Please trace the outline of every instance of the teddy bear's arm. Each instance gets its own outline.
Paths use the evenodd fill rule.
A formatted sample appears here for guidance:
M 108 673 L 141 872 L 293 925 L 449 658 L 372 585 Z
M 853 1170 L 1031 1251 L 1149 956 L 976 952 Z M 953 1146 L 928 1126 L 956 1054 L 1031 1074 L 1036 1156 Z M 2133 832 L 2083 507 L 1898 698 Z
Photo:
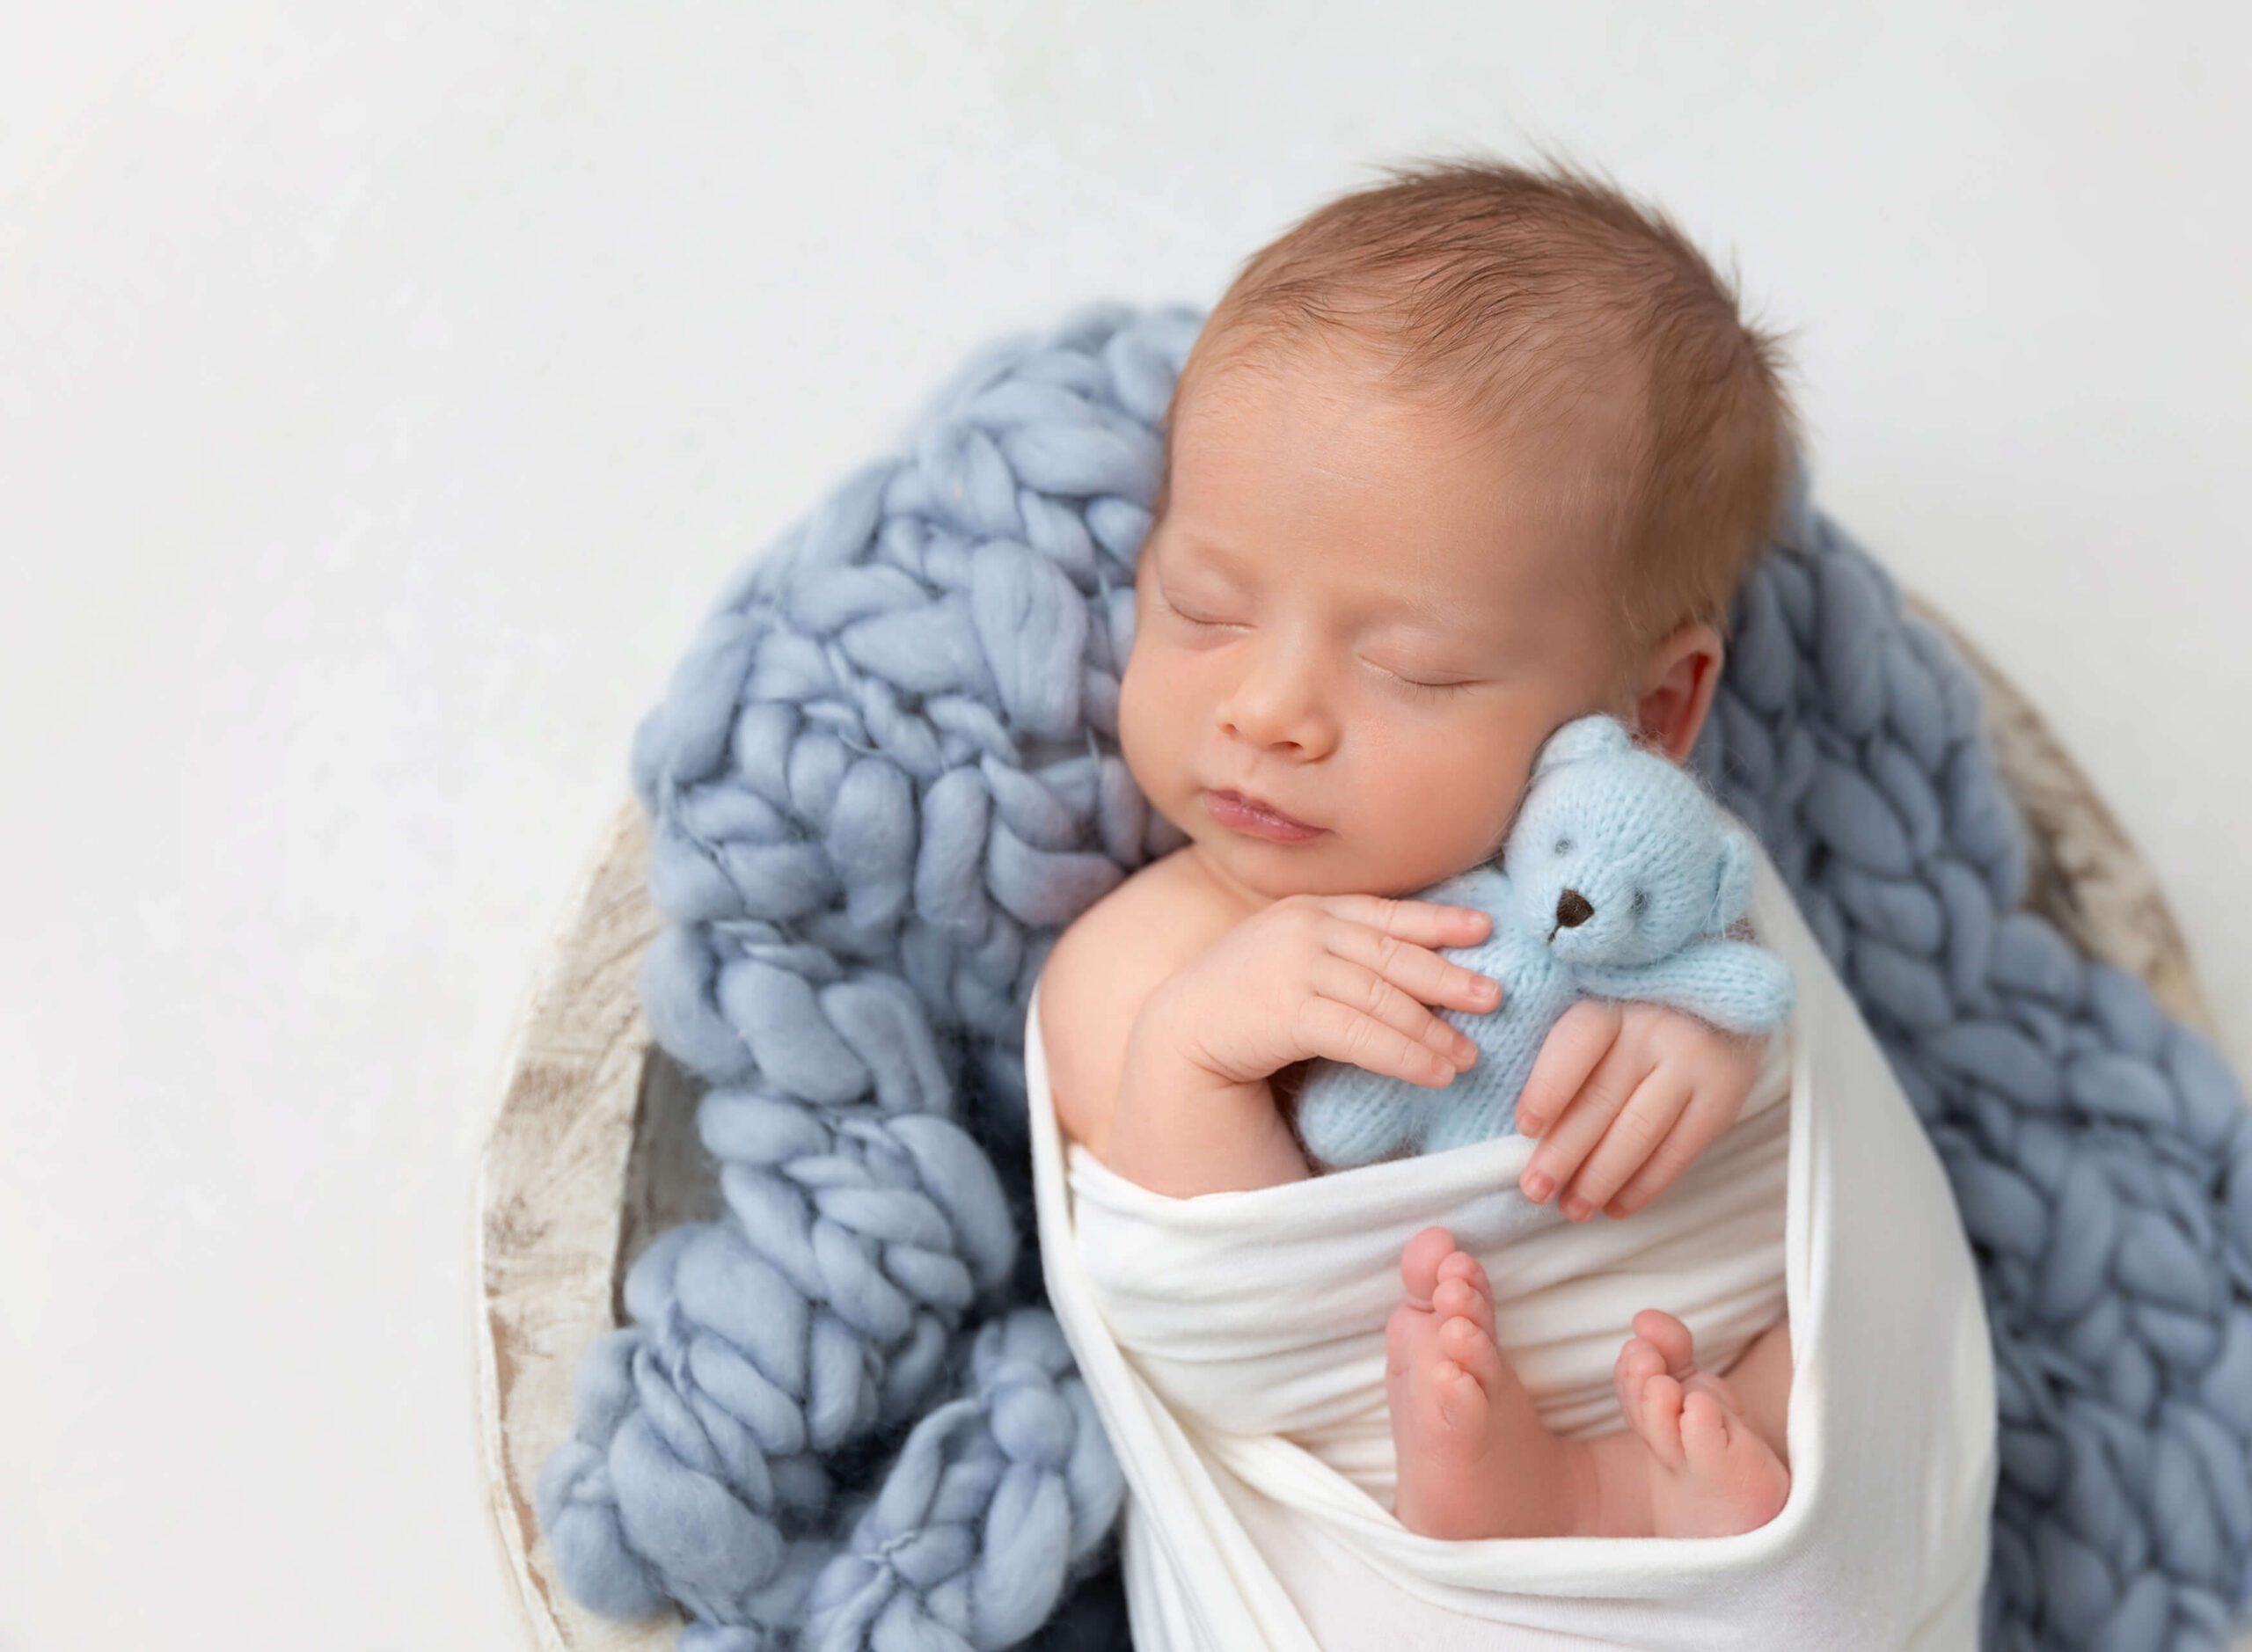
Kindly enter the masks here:
M 1647 965 L 1626 968 L 1583 967 L 1574 971 L 1576 983 L 1588 996 L 1666 1004 L 1733 1033 L 1768 1032 L 1786 1020 L 1795 1004 L 1795 985 L 1788 964 L 1776 954 L 1757 946 L 1722 939 L 1695 941 L 1668 957 Z

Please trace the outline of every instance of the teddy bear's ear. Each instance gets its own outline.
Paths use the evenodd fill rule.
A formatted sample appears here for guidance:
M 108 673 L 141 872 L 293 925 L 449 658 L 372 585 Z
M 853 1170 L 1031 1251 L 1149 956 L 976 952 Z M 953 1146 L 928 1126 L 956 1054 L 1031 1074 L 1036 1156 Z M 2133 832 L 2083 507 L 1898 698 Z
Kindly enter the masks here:
M 1727 828 L 1722 832 L 1714 902 L 1702 933 L 1722 932 L 1744 913 L 1749 905 L 1753 878 L 1751 846 L 1746 835 L 1735 828 Z
M 1537 758 L 1533 771 L 1536 777 L 1563 763 L 1630 749 L 1634 742 L 1624 725 L 1608 713 L 1591 713 L 1568 722 L 1549 737 Z

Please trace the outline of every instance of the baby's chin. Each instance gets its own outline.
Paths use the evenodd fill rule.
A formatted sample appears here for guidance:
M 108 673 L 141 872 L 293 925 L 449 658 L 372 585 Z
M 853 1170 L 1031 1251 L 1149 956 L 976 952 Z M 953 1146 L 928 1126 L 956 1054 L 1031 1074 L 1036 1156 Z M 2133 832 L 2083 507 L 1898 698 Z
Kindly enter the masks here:
M 1270 899 L 1298 894 L 1343 892 L 1350 888 L 1350 858 L 1339 856 L 1336 833 L 1326 831 L 1320 838 L 1293 844 L 1277 843 L 1237 833 L 1204 819 L 1184 829 L 1196 852 L 1210 864 L 1224 871 L 1232 881 Z

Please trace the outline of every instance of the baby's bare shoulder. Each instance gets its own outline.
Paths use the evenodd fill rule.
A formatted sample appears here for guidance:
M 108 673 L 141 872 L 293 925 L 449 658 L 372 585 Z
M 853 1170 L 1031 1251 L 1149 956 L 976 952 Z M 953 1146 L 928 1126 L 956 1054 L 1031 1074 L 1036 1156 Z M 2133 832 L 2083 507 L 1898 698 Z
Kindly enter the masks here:
M 1039 977 L 1040 1028 L 1057 1117 L 1064 1132 L 1102 1158 L 1122 1074 L 1128 1039 L 1144 1001 L 1163 980 L 1225 933 L 1233 919 L 1175 852 L 1137 871 L 1068 925 L 1055 943 Z

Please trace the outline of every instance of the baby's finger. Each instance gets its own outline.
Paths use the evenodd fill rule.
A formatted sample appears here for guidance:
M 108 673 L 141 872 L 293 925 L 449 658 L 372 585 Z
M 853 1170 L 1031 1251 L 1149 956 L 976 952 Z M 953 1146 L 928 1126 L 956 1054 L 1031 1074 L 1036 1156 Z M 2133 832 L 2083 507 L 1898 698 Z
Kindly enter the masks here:
M 1498 983 L 1477 971 L 1445 959 L 1421 945 L 1344 917 L 1333 917 L 1322 923 L 1317 932 L 1323 947 L 1390 981 L 1420 1004 L 1446 1005 L 1476 1012 L 1488 1012 L 1497 1006 L 1501 997 Z
M 1377 972 L 1361 964 L 1323 950 L 1308 965 L 1307 983 L 1314 992 L 1375 1019 L 1428 1047 L 1457 1071 L 1465 1070 L 1475 1061 L 1477 1050 L 1472 1041 Z
M 1632 1174 L 1649 1160 L 1685 1112 L 1693 1088 L 1688 1076 L 1673 1068 L 1659 1066 L 1642 1079 L 1626 1105 L 1570 1181 L 1560 1202 L 1560 1210 L 1571 1221 L 1583 1220 L 1605 1205 Z
M 1645 1207 L 1674 1182 L 1733 1122 L 1735 1115 L 1725 1096 L 1701 1091 L 1693 1094 L 1678 1122 L 1642 1166 L 1603 1208 L 1613 1217 L 1626 1217 Z
M 1457 1076 L 1457 1066 L 1419 1041 L 1334 998 L 1316 995 L 1305 1000 L 1296 1033 L 1310 1053 L 1430 1088 L 1443 1087 Z
M 1640 1047 L 1614 1043 L 1542 1138 L 1519 1181 L 1524 1195 L 1539 1204 L 1570 1181 L 1584 1158 L 1610 1127 L 1653 1064 L 1640 1053 Z
M 1583 998 L 1568 1008 L 1550 1030 L 1522 1087 L 1514 1122 L 1519 1134 L 1538 1139 L 1580 1092 L 1588 1078 L 1615 1044 L 1623 1017 L 1617 1005 L 1602 1000 Z
M 1332 916 L 1426 947 L 1454 947 L 1473 944 L 1489 934 L 1493 922 L 1490 913 L 1473 907 L 1361 894 L 1312 896 L 1316 904 Z

